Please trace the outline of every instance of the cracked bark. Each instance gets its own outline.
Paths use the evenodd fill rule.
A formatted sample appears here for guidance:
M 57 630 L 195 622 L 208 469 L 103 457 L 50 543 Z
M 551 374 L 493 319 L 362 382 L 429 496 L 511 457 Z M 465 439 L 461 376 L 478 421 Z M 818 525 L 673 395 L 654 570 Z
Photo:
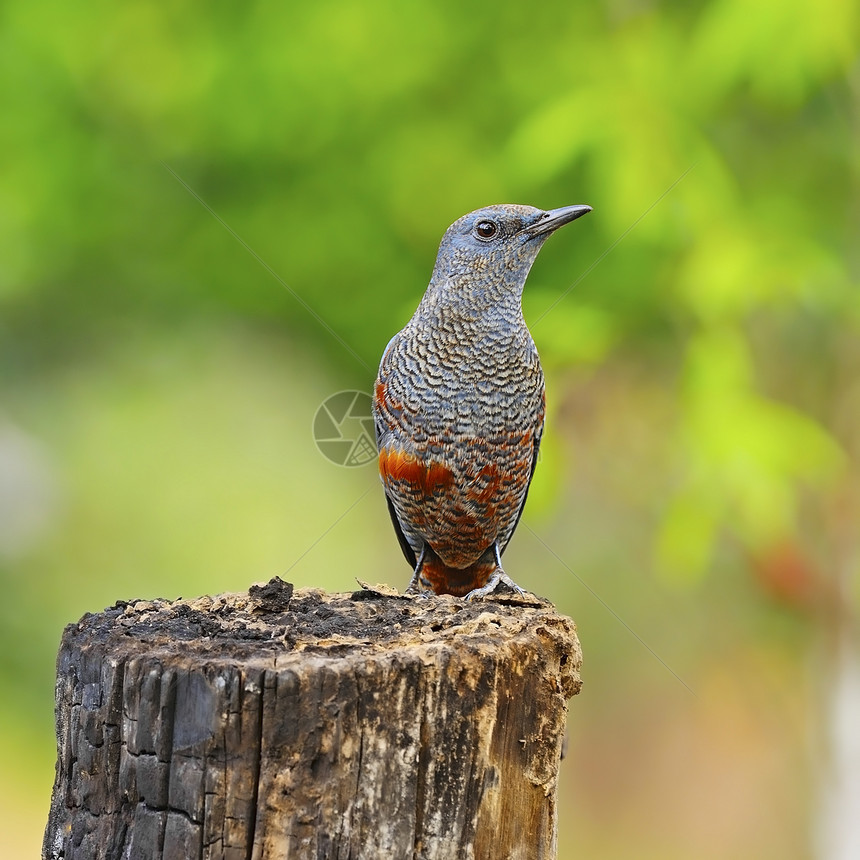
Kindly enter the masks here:
M 56 696 L 58 763 L 42 857 L 75 859 L 242 860 L 394 858 L 528 860 L 555 857 L 557 775 L 568 699 L 579 691 L 581 654 L 573 623 L 549 604 L 512 597 L 469 604 L 449 598 L 413 598 L 368 588 L 348 595 L 293 588 L 277 579 L 249 592 L 190 600 L 124 602 L 66 628 L 59 651 Z

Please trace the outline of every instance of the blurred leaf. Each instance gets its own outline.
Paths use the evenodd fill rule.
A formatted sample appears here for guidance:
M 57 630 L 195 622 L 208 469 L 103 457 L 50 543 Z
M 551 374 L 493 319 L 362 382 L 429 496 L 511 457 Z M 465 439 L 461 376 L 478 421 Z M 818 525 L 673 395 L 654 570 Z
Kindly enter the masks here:
M 794 107 L 822 79 L 847 70 L 856 52 L 857 28 L 857 5 L 850 0 L 826 0 L 822 2 L 807 0 L 757 0 L 753 3 L 736 0 L 718 0 L 709 5 L 699 24 L 693 45 L 695 59 L 691 73 L 702 80 L 707 88 L 716 88 L 723 92 L 738 84 L 748 83 L 760 98 Z
M 662 524 L 656 539 L 656 555 L 657 569 L 664 580 L 677 582 L 687 585 L 698 583 L 704 574 L 710 561 L 722 514 L 715 493 L 702 492 L 702 487 L 679 494 L 667 507 Z
M 721 525 L 751 547 L 776 542 L 796 529 L 797 481 L 820 486 L 834 481 L 844 463 L 844 455 L 830 435 L 810 418 L 785 405 L 772 402 L 754 393 L 750 355 L 737 329 L 725 328 L 702 333 L 691 341 L 685 381 L 685 420 L 681 436 L 685 472 L 678 494 L 667 510 L 656 548 L 660 562 L 679 574 L 686 570 L 691 578 L 700 575 L 711 556 L 717 526 Z
M 530 308 L 551 308 L 532 326 L 544 365 L 596 364 L 605 358 L 618 336 L 615 330 L 616 323 L 611 314 L 604 309 L 578 302 L 552 304 L 559 297 L 546 291 L 529 291 L 528 298 L 524 297 L 524 310 L 527 320 L 531 315 Z

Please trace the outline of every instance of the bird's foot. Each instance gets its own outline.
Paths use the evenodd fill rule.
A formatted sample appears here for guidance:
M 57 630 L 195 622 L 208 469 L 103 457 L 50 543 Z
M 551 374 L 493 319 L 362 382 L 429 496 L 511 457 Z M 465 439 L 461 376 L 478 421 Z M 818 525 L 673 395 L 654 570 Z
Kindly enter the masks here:
M 515 583 L 505 572 L 500 566 L 497 566 L 484 586 L 472 590 L 465 595 L 464 600 L 471 601 L 484 598 L 495 592 L 502 585 L 504 590 L 508 590 L 521 596 L 526 596 L 526 591 Z
M 426 545 L 422 548 L 410 581 L 405 591 L 406 594 L 412 594 L 426 598 L 434 593 L 429 589 L 429 585 L 421 573 L 423 568 L 426 554 Z

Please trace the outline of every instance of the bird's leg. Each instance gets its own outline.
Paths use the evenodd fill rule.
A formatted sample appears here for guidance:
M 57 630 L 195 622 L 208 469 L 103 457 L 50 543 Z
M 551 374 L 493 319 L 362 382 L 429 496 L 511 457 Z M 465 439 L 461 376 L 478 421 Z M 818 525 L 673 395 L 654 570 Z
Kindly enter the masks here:
M 427 589 L 422 587 L 422 580 L 421 573 L 424 563 L 426 551 L 426 543 L 422 545 L 421 552 L 419 556 L 409 584 L 406 589 L 406 593 L 421 594 L 427 594 Z
M 505 572 L 502 567 L 498 545 L 496 542 L 493 547 L 496 566 L 489 578 L 484 586 L 474 589 L 465 595 L 464 599 L 470 601 L 488 596 L 496 590 L 500 584 L 503 584 L 509 589 L 515 593 L 521 595 L 525 595 L 525 590 L 516 584 Z

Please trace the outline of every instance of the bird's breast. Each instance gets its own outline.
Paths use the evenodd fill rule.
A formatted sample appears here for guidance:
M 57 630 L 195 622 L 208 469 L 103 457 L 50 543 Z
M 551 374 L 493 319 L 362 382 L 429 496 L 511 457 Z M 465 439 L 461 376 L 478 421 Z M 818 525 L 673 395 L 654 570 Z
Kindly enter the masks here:
M 543 408 L 543 376 L 537 352 L 525 325 L 518 329 L 505 331 L 430 329 L 405 329 L 386 354 L 382 364 L 375 397 L 393 430 L 400 430 L 420 445 L 454 437 L 481 437 L 491 444 L 494 437 L 507 435 L 511 427 L 527 422 Z

